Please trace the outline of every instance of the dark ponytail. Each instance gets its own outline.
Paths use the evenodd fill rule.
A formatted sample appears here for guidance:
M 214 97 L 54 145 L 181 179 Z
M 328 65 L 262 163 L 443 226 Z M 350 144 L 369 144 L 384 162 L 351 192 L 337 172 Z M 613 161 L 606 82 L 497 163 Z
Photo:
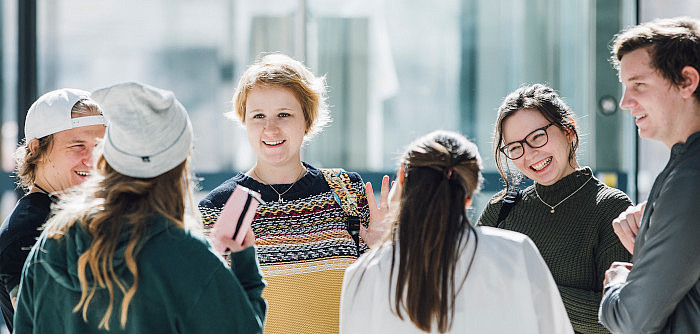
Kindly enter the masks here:
M 475 145 L 457 133 L 436 131 L 413 142 L 403 159 L 404 175 L 400 205 L 396 219 L 393 240 L 395 249 L 392 259 L 392 279 L 396 273 L 395 308 L 398 316 L 403 319 L 402 311 L 406 312 L 410 320 L 421 330 L 431 331 L 435 324 L 441 333 L 451 328 L 454 311 L 455 296 L 458 291 L 455 287 L 455 269 L 460 257 L 461 249 L 473 237 L 476 244 L 476 234 L 465 213 L 465 201 L 480 189 L 481 181 L 481 160 Z M 398 244 L 398 267 L 396 263 L 396 244 Z M 461 279 L 462 284 L 467 277 Z

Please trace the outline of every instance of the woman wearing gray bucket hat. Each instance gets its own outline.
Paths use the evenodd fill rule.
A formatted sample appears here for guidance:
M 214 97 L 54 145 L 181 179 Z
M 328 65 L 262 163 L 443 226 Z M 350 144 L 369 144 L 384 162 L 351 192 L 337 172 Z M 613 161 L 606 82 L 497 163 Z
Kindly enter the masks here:
M 186 199 L 191 200 L 191 185 L 188 168 L 193 135 L 191 125 L 185 109 L 170 92 L 137 83 L 124 83 L 96 91 L 91 95 L 103 108 L 109 126 L 92 176 L 72 194 L 62 197 L 57 211 L 47 224 L 24 269 L 15 320 L 15 333 L 94 333 L 108 331 L 118 333 L 213 333 L 261 333 L 267 306 L 261 296 L 264 285 L 255 256 L 252 233 L 240 245 L 232 241 L 226 246 L 234 251 L 231 256 L 232 267 L 228 268 L 223 260 L 213 252 L 206 241 L 191 230 L 199 224 L 186 214 Z

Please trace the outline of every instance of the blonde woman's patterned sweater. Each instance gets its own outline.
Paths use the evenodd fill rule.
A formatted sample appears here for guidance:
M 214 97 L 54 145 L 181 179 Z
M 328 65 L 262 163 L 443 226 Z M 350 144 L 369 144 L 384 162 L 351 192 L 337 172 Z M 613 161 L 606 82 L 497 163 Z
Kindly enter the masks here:
M 265 333 L 337 333 L 340 295 L 344 271 L 367 247 L 362 238 L 358 248 L 345 226 L 347 217 L 330 188 L 321 170 L 305 163 L 306 174 L 293 185 L 274 185 L 276 193 L 271 187 L 241 173 L 228 180 L 208 194 L 199 204 L 205 230 L 210 230 L 214 225 L 225 203 L 237 184 L 259 192 L 266 203 L 259 205 L 252 226 L 256 238 L 256 248 L 262 272 L 268 285 L 263 294 L 269 305 Z M 356 196 L 360 222 L 367 227 L 369 219 L 369 210 L 363 182 L 359 174 L 349 172 L 346 186 L 350 193 Z M 283 201 L 278 201 L 279 193 L 283 193 Z

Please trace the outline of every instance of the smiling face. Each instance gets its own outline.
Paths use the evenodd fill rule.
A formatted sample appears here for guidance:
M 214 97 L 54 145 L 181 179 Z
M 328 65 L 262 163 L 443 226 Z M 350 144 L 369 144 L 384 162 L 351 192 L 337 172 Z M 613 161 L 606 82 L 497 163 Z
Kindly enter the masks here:
M 524 143 L 524 154 L 519 158 L 512 161 L 516 167 L 529 178 L 542 185 L 552 185 L 565 176 L 575 171 L 577 164 L 575 160 L 570 164 L 569 159 L 569 153 L 571 146 L 572 136 L 567 136 L 566 132 L 557 126 L 549 126 L 546 130 L 548 140 L 546 144 L 538 148 L 534 148 Z M 522 140 L 535 130 L 544 127 L 550 123 L 538 110 L 530 109 L 523 109 L 517 111 L 503 121 L 503 142 L 507 144 Z
M 661 141 L 670 148 L 676 143 L 682 142 L 689 136 L 683 130 L 687 121 L 683 108 L 684 100 L 679 89 L 662 76 L 651 64 L 651 58 L 648 52 L 648 48 L 640 48 L 625 54 L 620 61 L 620 79 L 625 88 L 624 94 L 620 104 L 621 108 L 628 109 L 635 120 L 640 137 Z
M 300 103 L 291 90 L 283 87 L 271 86 L 254 86 L 248 93 L 245 109 L 245 122 L 249 143 L 256 154 L 258 167 L 279 167 L 292 166 L 300 164 L 300 149 L 307 129 L 304 114 Z
M 37 165 L 36 178 L 35 183 L 47 191 L 52 192 L 59 192 L 84 182 L 86 178 L 90 175 L 90 171 L 93 166 L 93 150 L 97 144 L 98 138 L 103 138 L 105 131 L 105 125 L 92 125 L 66 130 L 53 134 L 53 140 L 49 151 L 43 160 Z

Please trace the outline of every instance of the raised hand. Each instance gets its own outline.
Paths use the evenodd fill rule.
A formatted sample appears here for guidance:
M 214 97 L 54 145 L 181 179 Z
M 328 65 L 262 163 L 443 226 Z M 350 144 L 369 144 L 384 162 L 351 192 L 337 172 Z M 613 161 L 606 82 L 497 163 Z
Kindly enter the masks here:
M 363 226 L 360 227 L 360 235 L 370 248 L 374 248 L 380 245 L 388 235 L 391 228 L 391 223 L 387 216 L 389 209 L 389 203 L 388 199 L 389 189 L 389 176 L 385 175 L 382 180 L 380 195 L 380 201 L 378 207 L 374 194 L 372 186 L 370 182 L 366 182 L 366 191 L 370 212 L 370 221 L 368 229 Z

